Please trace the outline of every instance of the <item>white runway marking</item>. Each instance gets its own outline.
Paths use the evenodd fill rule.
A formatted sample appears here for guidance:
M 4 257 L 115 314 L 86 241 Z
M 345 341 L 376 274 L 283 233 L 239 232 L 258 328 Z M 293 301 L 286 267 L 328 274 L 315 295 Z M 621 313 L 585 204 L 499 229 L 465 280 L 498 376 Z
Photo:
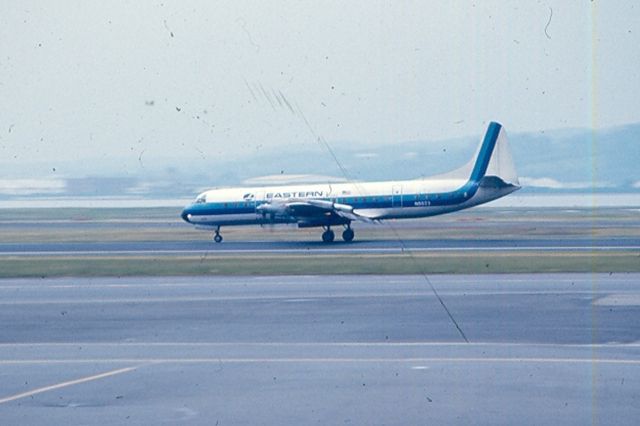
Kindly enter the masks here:
M 378 348 L 393 347 L 447 347 L 451 346 L 470 347 L 497 347 L 501 348 L 518 347 L 583 348 L 587 349 L 598 348 L 640 348 L 640 342 L 622 343 L 615 342 L 607 343 L 539 343 L 517 342 L 438 342 L 433 341 L 427 342 L 141 342 L 39 342 L 29 343 L 25 342 L 17 343 L 0 343 L 0 349 L 6 348 L 35 347 L 69 347 L 73 348 L 82 347 L 227 347 L 311 347 L 315 348 L 322 347 L 374 347 Z
M 510 252 L 521 251 L 544 251 L 548 252 L 569 251 L 597 252 L 604 251 L 635 251 L 640 250 L 640 246 L 588 246 L 514 246 L 490 247 L 483 246 L 467 247 L 443 247 L 421 248 L 410 248 L 404 249 L 400 247 L 378 248 L 311 248 L 303 255 L 314 254 L 378 253 L 429 252 L 484 252 L 488 251 L 495 252 L 505 251 Z M 300 248 L 293 248 L 289 249 L 221 249 L 199 250 L 158 250 L 152 249 L 130 250 L 108 250 L 48 251 L 44 250 L 38 251 L 14 251 L 0 252 L 0 256 L 59 256 L 82 255 L 88 256 L 125 255 L 200 255 L 206 253 L 210 255 L 221 254 L 267 254 L 271 253 L 278 254 L 300 254 Z
M 311 357 L 255 358 L 229 358 L 203 357 L 201 358 L 117 358 L 65 359 L 43 360 L 30 359 L 18 360 L 0 360 L 0 365 L 25 365 L 82 364 L 127 363 L 162 364 L 219 364 L 223 363 L 234 364 L 302 363 L 319 364 L 342 363 L 478 363 L 524 363 L 559 364 L 615 364 L 640 365 L 640 359 L 618 358 L 572 358 L 534 357 L 416 357 L 408 358 L 388 357 L 377 357 L 373 358 L 351 357 L 334 358 L 322 357 L 315 358 Z M 101 375 L 40 389 L 35 391 L 37 393 L 104 377 Z M 119 374 L 136 368 L 117 370 L 105 374 L 110 375 Z M 27 392 L 20 397 L 29 396 Z M 17 398 L 13 396 L 11 400 Z
M 634 293 L 628 294 L 617 292 L 617 293 L 606 296 L 593 302 L 593 305 L 598 306 L 640 306 L 640 294 Z
M 0 399 L 0 404 L 2 404 L 27 397 L 46 392 L 83 383 L 96 380 L 132 371 L 138 367 L 128 367 L 126 368 L 118 369 L 103 373 L 74 380 L 64 382 L 39 388 L 29 391 L 17 394 Z

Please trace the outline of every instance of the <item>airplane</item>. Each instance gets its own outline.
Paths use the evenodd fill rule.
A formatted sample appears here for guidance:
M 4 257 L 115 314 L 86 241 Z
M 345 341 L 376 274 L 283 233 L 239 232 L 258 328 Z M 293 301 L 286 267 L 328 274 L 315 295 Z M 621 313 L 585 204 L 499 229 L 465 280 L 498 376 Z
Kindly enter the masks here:
M 251 225 L 297 224 L 298 228 L 323 227 L 322 242 L 332 243 L 336 237 L 331 227 L 343 227 L 342 237 L 345 242 L 350 242 L 356 237 L 350 223 L 359 221 L 373 223 L 391 219 L 420 218 L 448 213 L 480 205 L 507 195 L 521 188 L 509 148 L 506 133 L 501 124 L 491 121 L 475 155 L 465 166 L 451 172 L 433 177 L 399 181 L 373 182 L 354 182 L 335 184 L 291 185 L 272 187 L 225 188 L 208 190 L 198 195 L 195 202 L 185 207 L 181 214 L 182 219 L 200 229 L 214 231 L 214 242 L 219 243 L 223 240 L 220 230 L 222 226 Z

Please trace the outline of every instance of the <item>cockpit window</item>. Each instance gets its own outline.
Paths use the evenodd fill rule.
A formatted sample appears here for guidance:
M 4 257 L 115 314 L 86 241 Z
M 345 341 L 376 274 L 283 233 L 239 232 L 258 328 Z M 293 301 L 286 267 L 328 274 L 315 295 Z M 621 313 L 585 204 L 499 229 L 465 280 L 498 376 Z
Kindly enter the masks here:
M 197 204 L 202 204 L 206 202 L 206 197 L 205 195 L 202 195 L 198 196 L 195 202 Z

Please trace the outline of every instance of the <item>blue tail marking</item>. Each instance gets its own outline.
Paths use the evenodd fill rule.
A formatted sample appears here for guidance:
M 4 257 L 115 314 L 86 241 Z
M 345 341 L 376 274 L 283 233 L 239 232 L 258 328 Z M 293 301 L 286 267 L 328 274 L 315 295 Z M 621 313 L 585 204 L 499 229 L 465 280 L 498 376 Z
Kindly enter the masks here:
M 475 182 L 479 182 L 485 175 L 502 126 L 496 122 L 491 122 L 486 133 L 480 150 L 470 177 L 470 181 Z

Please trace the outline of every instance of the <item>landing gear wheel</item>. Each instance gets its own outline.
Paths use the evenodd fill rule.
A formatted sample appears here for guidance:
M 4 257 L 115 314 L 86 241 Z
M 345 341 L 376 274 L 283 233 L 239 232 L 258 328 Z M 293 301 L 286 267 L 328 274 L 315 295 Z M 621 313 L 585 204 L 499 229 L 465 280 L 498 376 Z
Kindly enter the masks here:
M 328 243 L 330 243 L 334 241 L 335 237 L 335 235 L 333 231 L 329 229 L 324 232 L 323 231 L 322 238 L 323 242 Z
M 353 230 L 350 228 L 348 228 L 344 230 L 342 234 L 342 237 L 345 242 L 351 242 L 354 238 L 355 234 Z

